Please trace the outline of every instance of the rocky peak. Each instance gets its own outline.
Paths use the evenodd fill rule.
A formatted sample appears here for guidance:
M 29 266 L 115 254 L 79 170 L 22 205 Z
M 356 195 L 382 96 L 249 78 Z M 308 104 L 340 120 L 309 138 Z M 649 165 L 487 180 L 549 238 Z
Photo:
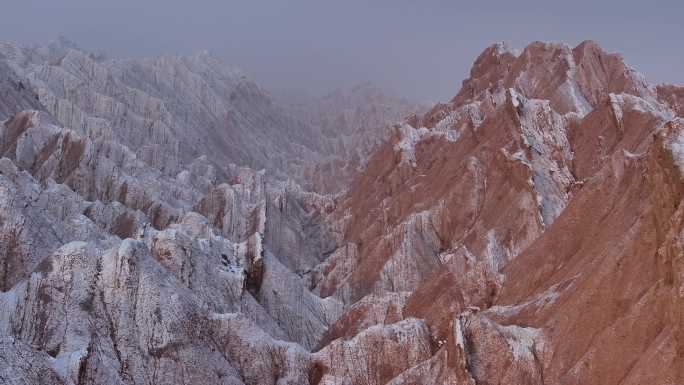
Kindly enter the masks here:
M 550 100 L 557 111 L 563 114 L 573 112 L 583 116 L 608 97 L 608 93 L 627 93 L 642 97 L 652 97 L 653 93 L 642 75 L 626 65 L 620 55 L 607 53 L 592 41 L 586 41 L 573 48 L 565 44 L 534 42 L 524 48 L 520 54 L 516 56 L 500 44 L 491 45 L 475 61 L 469 78 L 464 81 L 462 89 L 452 101 L 456 107 L 477 100 L 482 100 L 484 95 L 495 95 L 500 89 L 513 88 L 528 98 Z
M 418 364 L 391 382 L 434 381 L 521 383 L 546 383 L 551 376 L 565 382 L 580 378 L 582 383 L 616 383 L 620 379 L 669 378 L 683 375 L 674 368 L 675 346 L 681 343 L 668 327 L 678 328 L 666 306 L 653 323 L 639 310 L 642 304 L 636 288 L 620 298 L 624 312 L 605 312 L 606 306 L 618 306 L 611 293 L 623 292 L 618 275 L 631 273 L 633 285 L 651 285 L 673 269 L 654 267 L 641 277 L 641 255 L 651 255 L 656 244 L 669 244 L 666 238 L 651 239 L 650 225 L 637 219 L 645 212 L 657 211 L 658 218 L 679 218 L 681 153 L 676 87 L 658 87 L 661 103 L 640 74 L 626 66 L 619 55 L 605 53 L 594 42 L 585 42 L 576 47 L 536 42 L 516 55 L 498 44 L 488 48 L 478 58 L 460 93 L 449 103 L 438 104 L 422 117 L 413 117 L 398 125 L 390 141 L 378 149 L 340 204 L 346 244 L 330 256 L 316 276 L 316 288 L 322 294 L 353 304 L 332 327 L 327 339 L 360 337 L 369 325 L 389 325 L 409 316 L 425 320 L 437 353 L 424 363 L 433 369 L 449 363 L 457 346 L 466 346 L 467 369 L 440 370 L 440 376 Z M 595 354 L 619 351 L 622 343 L 609 326 L 625 312 L 653 335 L 663 333 L 659 345 L 666 355 L 654 361 L 647 357 L 653 346 L 628 333 L 633 352 L 626 356 L 640 368 L 630 372 L 629 365 L 585 366 Z M 596 306 L 582 301 L 585 290 L 606 290 Z M 620 272 L 599 266 L 602 259 L 632 266 Z M 682 264 L 670 251 L 657 259 L 663 263 Z M 606 336 L 602 343 L 592 342 L 583 330 Z M 678 219 L 671 226 L 659 221 L 674 234 L 682 230 Z M 396 293 L 409 293 L 402 308 L 397 302 Z M 579 321 L 584 311 L 601 322 Z M 634 223 L 644 229 L 628 235 L 627 227 Z M 649 364 L 663 368 L 662 374 L 648 373 Z M 603 227 L 599 218 L 610 221 L 616 232 Z M 578 333 L 582 342 L 564 343 Z M 660 210 L 661 199 L 668 200 L 666 213 Z M 615 248 L 626 240 L 628 251 Z M 558 312 L 568 313 L 568 318 L 556 318 Z M 670 289 L 663 288 L 663 296 L 670 298 Z M 572 328 L 573 322 L 583 323 L 582 328 Z M 574 310 L 561 310 L 570 303 Z M 657 306 L 654 298 L 647 306 Z

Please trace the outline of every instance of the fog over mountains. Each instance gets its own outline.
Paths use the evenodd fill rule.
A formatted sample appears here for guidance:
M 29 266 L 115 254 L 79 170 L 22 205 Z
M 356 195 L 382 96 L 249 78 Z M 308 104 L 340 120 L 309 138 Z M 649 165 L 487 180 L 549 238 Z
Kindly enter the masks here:
M 656 5 L 637 0 L 607 1 L 578 0 L 553 2 L 532 0 L 473 2 L 434 0 L 393 0 L 326 2 L 312 0 L 270 1 L 236 0 L 116 0 L 62 0 L 55 2 L 40 0 L 4 0 L 2 10 L 6 17 L 0 25 L 0 40 L 41 45 L 61 35 L 69 37 L 90 52 L 104 52 L 115 58 L 179 55 L 188 56 L 205 48 L 227 63 L 245 69 L 264 87 L 273 92 L 302 93 L 319 96 L 369 80 L 392 93 L 422 102 L 448 100 L 459 90 L 461 80 L 467 77 L 473 60 L 487 46 L 496 41 L 505 41 L 520 49 L 535 40 L 562 42 L 574 46 L 587 39 L 597 40 L 605 50 L 623 53 L 630 64 L 644 72 L 653 84 L 664 83 L 684 84 L 684 52 L 680 49 L 684 26 L 680 17 L 684 12 L 684 3 L 678 0 L 660 0 Z
M 483 49 L 450 100 L 427 106 L 414 95 L 396 96 L 371 83 L 357 83 L 319 97 L 283 97 L 211 53 L 124 59 L 92 53 L 63 38 L 44 45 L 0 44 L 0 384 L 326 384 L 408 385 L 413 384 L 684 384 L 684 105 L 684 86 L 651 83 L 618 54 L 607 52 L 592 40 L 577 44 L 533 42 L 518 50 L 497 42 Z

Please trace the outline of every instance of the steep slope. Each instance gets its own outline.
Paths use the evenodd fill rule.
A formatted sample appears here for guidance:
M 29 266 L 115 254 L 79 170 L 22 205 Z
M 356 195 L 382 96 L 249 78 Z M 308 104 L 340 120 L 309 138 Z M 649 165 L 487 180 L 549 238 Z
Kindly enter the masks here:
M 15 112 L 30 109 L 42 109 L 42 105 L 40 104 L 38 95 L 31 92 L 29 84 L 25 84 L 14 72 L 12 69 L 3 62 L 0 62 L 0 88 L 2 91 L 0 94 L 0 119 L 5 120 Z M 4 58 L 0 55 L 0 59 Z
M 346 99 L 344 108 L 355 111 L 348 126 L 344 123 L 341 131 L 333 130 L 326 120 L 333 106 L 329 100 L 307 102 L 295 109 L 286 110 L 270 94 L 239 70 L 228 66 L 205 51 L 189 56 L 173 56 L 137 59 L 108 59 L 85 52 L 68 40 L 60 39 L 45 46 L 27 48 L 8 43 L 0 44 L 0 61 L 13 70 L 22 81 L 13 81 L 13 87 L 25 87 L 36 93 L 40 102 L 61 124 L 82 134 L 116 141 L 127 146 L 145 163 L 169 175 L 180 172 L 199 157 L 206 157 L 214 166 L 222 179 L 226 165 L 233 164 L 259 169 L 264 168 L 280 179 L 293 178 L 300 183 L 324 190 L 337 179 L 325 177 L 316 169 L 345 168 L 356 170 L 360 162 L 359 156 L 365 157 L 371 149 L 368 142 L 382 139 L 385 126 L 401 117 L 397 111 L 408 113 L 413 106 L 403 100 L 376 96 L 381 92 L 360 90 Z M 347 180 L 352 171 L 343 173 Z M 334 191 L 342 188 L 333 184 Z M 324 179 L 330 182 L 315 182 Z
M 296 384 L 306 377 L 310 360 L 302 345 L 312 347 L 340 311 L 334 300 L 322 300 L 308 292 L 305 281 L 286 266 L 295 265 L 305 269 L 317 264 L 326 240 L 326 227 L 317 219 L 329 204 L 328 199 L 304 192 L 293 184 L 266 182 L 262 172 L 236 168 L 231 171 L 232 184 L 213 185 L 207 168 L 197 167 L 191 177 L 169 177 L 137 160 L 126 146 L 98 138 L 82 137 L 72 131 L 47 123 L 43 112 L 21 112 L 5 122 L 0 130 L 3 146 L 0 172 L 2 260 L 2 327 L 4 360 L 9 361 L 7 376 L 33 382 L 35 372 L 16 361 L 20 354 L 34 354 L 65 383 L 125 383 L 170 382 L 185 376 L 206 383 L 268 383 L 291 370 L 280 366 L 283 360 L 294 360 L 291 375 Z M 216 206 L 211 193 L 215 187 L 232 194 L 231 206 Z M 257 356 L 254 337 L 262 344 L 263 354 L 272 354 L 272 360 L 254 364 L 247 358 Z M 231 227 L 213 226 L 203 215 L 191 211 L 194 206 Z M 216 342 L 217 337 L 231 340 L 230 344 Z M 312 232 L 319 235 L 310 241 L 305 237 Z
M 225 65 L 205 52 L 188 57 L 165 57 L 152 59 L 106 60 L 77 49 L 73 43 L 59 40 L 45 47 L 26 48 L 4 43 L 0 48 L 6 62 L 35 89 L 42 104 L 64 125 L 85 134 L 115 140 L 130 147 L 142 161 L 167 173 L 177 172 L 202 154 L 217 165 L 232 163 L 259 168 L 267 168 L 280 175 L 296 175 L 303 162 L 316 160 L 315 137 L 312 128 L 296 121 L 275 105 L 268 94 L 242 73 Z
M 522 255 L 507 267 L 508 279 L 497 305 L 486 313 L 500 323 L 523 325 L 540 330 L 544 337 L 544 352 L 540 364 L 547 382 L 593 384 L 680 383 L 684 378 L 681 369 L 681 325 L 682 252 L 680 239 L 682 232 L 682 177 L 680 145 L 684 127 L 680 119 L 665 123 L 650 116 L 652 124 L 633 124 L 628 130 L 637 131 L 642 140 L 634 142 L 623 141 L 598 172 L 590 178 L 553 227 Z M 627 114 L 644 115 L 649 113 L 631 109 Z M 636 116 L 626 122 L 639 123 Z
M 483 51 L 455 98 L 382 131 L 383 122 L 405 111 L 400 102 L 378 110 L 385 97 L 368 87 L 332 95 L 297 113 L 285 113 L 257 88 L 207 55 L 119 61 L 87 55 L 65 41 L 32 50 L 4 44 L 0 50 L 8 80 L 1 107 L 8 113 L 0 128 L 0 365 L 0 382 L 36 384 L 393 384 L 684 384 L 683 355 L 684 256 L 684 130 L 677 86 L 652 87 L 617 55 L 604 52 L 592 41 L 576 46 L 534 42 L 518 53 L 496 44 Z M 308 192 L 292 180 L 280 181 L 289 174 L 322 191 L 347 190 L 334 196 Z M 231 128 L 215 119 L 228 109 L 236 112 Z M 346 168 L 331 173 L 327 167 L 347 158 Z M 230 165 L 235 160 L 268 170 Z M 285 135 L 289 144 L 275 149 Z
M 681 122 L 674 120 L 676 101 L 671 95 L 667 104 L 658 102 L 660 95 L 616 55 L 607 54 L 590 41 L 575 47 L 535 42 L 516 55 L 498 44 L 486 49 L 477 60 L 460 93 L 449 103 L 438 105 L 427 114 L 397 126 L 394 138 L 375 153 L 340 205 L 339 216 L 347 244 L 320 266 L 312 280 L 317 292 L 353 304 L 330 329 L 323 343 L 340 338 L 354 340 L 368 328 L 391 328 L 403 319 L 423 318 L 429 328 L 434 355 L 418 365 L 404 365 L 405 371 L 392 380 L 370 380 L 361 383 L 502 383 L 680 383 L 683 377 L 675 354 L 681 349 L 680 282 L 681 258 L 676 239 L 681 230 L 678 218 L 680 180 L 677 168 Z M 391 300 L 394 317 L 378 317 Z M 345 363 L 329 361 L 329 372 L 334 373 Z M 400 304 L 391 299 L 396 292 L 403 293 Z M 625 358 L 619 366 L 612 363 L 616 355 Z M 332 374 L 320 383 L 336 383 Z M 369 346 L 357 348 L 360 356 Z

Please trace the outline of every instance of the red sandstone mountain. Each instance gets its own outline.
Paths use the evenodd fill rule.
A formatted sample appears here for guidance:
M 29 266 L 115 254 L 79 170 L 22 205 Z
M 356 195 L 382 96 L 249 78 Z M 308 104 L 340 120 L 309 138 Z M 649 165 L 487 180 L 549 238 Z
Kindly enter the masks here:
M 380 370 L 391 371 L 394 383 L 607 384 L 682 383 L 682 270 L 681 221 L 682 179 L 681 138 L 684 121 L 676 117 L 679 91 L 673 86 L 650 87 L 638 73 L 626 66 L 618 55 L 606 53 L 590 41 L 573 48 L 564 45 L 533 43 L 516 55 L 498 44 L 482 52 L 460 92 L 450 103 L 438 105 L 424 116 L 398 126 L 395 137 L 376 152 L 341 204 L 339 218 L 346 225 L 345 240 L 351 244 L 325 262 L 314 283 L 323 296 L 331 295 L 353 305 L 328 331 L 324 343 L 338 338 L 351 339 L 373 324 L 392 324 L 402 319 L 423 319 L 429 328 L 433 354 L 429 360 L 403 368 L 388 356 Z
M 391 127 L 388 140 L 376 148 L 342 195 L 330 196 L 307 192 L 293 182 L 283 182 L 247 168 L 227 167 L 225 180 L 216 177 L 210 162 L 198 161 L 175 177 L 159 171 L 118 140 L 71 131 L 45 111 L 17 113 L 0 128 L 0 262 L 0 361 L 6 363 L 0 378 L 39 384 L 171 384 L 191 382 L 213 384 L 616 384 L 684 384 L 684 125 L 681 86 L 651 86 L 618 55 L 607 53 L 590 41 L 573 48 L 562 44 L 534 43 L 517 53 L 495 44 L 481 53 L 456 97 Z M 29 90 L 19 89 L 13 76 L 0 111 L 40 107 L 30 91 L 49 84 L 27 82 Z M 327 188 L 336 184 L 314 172 L 310 183 Z M 380 131 L 356 139 L 383 137 Z

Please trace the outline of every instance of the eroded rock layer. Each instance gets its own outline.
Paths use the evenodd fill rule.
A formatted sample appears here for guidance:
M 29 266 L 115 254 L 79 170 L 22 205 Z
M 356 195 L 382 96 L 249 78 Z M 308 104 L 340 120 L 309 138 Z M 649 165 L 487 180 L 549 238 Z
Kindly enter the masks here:
M 617 54 L 608 54 L 591 41 L 572 48 L 564 44 L 533 43 L 518 53 L 496 43 L 481 54 L 455 98 L 389 126 L 383 124 L 414 108 L 365 86 L 303 105 L 281 107 L 253 82 L 209 55 L 147 59 L 113 60 L 87 54 L 63 40 L 42 48 L 0 45 L 0 352 L 0 384 L 395 384 L 684 384 L 684 122 L 679 86 L 651 86 Z

